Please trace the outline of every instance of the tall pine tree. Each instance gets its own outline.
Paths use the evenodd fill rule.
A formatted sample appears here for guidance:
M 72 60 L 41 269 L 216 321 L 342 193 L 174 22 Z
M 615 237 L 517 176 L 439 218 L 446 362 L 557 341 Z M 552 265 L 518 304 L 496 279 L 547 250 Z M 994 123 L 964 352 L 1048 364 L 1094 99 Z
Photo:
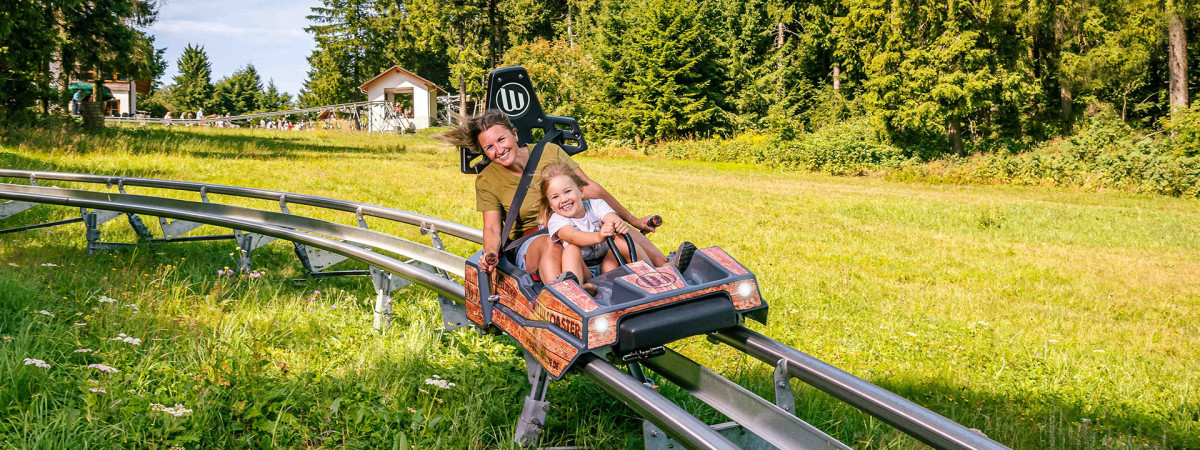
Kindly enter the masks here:
M 174 86 L 171 90 L 175 106 L 183 109 L 180 114 L 189 112 L 194 113 L 200 108 L 207 108 L 211 110 L 214 103 L 214 90 L 211 80 L 211 65 L 203 46 L 188 44 L 185 48 L 177 63 L 178 74 L 173 78 Z

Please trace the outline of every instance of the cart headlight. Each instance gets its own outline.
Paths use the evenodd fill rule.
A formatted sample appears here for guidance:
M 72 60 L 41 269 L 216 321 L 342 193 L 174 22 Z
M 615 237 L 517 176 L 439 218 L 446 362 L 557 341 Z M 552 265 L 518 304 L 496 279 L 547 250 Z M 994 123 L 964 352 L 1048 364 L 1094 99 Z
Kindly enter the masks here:
M 750 297 L 753 292 L 753 284 L 749 281 L 745 281 L 740 284 L 737 288 L 737 294 L 742 297 Z
M 597 319 L 594 323 L 595 327 L 595 331 L 599 333 L 605 333 L 609 327 L 609 323 L 608 319 L 602 317 Z

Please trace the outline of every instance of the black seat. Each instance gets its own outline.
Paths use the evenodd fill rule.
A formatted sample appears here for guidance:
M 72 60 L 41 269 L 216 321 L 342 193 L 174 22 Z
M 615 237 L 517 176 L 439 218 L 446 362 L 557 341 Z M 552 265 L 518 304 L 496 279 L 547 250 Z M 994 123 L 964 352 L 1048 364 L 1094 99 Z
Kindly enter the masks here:
M 543 136 L 551 136 L 550 142 L 559 145 L 569 155 L 574 155 L 587 150 L 587 144 L 577 122 L 574 118 L 546 115 L 539 101 L 527 71 L 522 66 L 512 66 L 493 70 L 490 75 L 485 105 L 487 109 L 496 109 L 505 113 L 516 129 L 519 146 L 531 145 L 536 143 L 534 131 L 540 129 Z M 470 147 L 460 147 L 461 171 L 466 174 L 478 174 L 490 161 Z M 474 161 L 483 158 L 478 162 Z

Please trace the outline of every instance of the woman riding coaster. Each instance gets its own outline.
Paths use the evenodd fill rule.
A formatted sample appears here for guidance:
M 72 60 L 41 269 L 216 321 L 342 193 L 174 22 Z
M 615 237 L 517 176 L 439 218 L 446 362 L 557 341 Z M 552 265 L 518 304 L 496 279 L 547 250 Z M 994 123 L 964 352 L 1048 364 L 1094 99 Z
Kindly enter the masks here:
M 526 146 L 519 146 L 516 132 L 507 115 L 500 111 L 490 109 L 477 117 L 459 120 L 460 125 L 436 137 L 459 146 L 472 148 L 491 162 L 476 176 L 476 207 L 483 217 L 483 253 L 501 254 L 501 235 L 506 213 L 512 211 L 512 199 L 530 157 L 530 149 Z M 546 281 L 555 280 L 562 271 L 562 245 L 551 245 L 549 237 L 538 228 L 538 204 L 541 192 L 530 192 L 516 210 L 518 215 L 514 223 L 510 238 L 517 247 L 516 264 L 530 274 L 537 273 Z M 588 177 L 562 148 L 552 143 L 546 143 L 530 188 L 535 189 L 541 185 L 539 173 L 549 164 L 557 162 L 565 164 L 588 184 L 581 189 L 584 198 L 604 200 L 622 220 L 632 225 L 637 230 L 630 230 L 630 235 L 653 265 L 659 266 L 667 263 L 667 259 L 639 230 L 646 233 L 653 232 L 656 227 L 648 222 L 654 216 L 636 217 L 598 183 Z M 480 269 L 490 274 L 496 266 L 489 261 L 480 261 Z

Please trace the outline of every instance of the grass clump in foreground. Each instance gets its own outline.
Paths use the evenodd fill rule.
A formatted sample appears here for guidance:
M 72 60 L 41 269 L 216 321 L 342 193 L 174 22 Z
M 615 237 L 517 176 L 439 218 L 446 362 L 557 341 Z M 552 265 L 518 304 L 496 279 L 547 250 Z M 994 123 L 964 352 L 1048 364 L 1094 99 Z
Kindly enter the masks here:
M 1197 258 L 1200 206 L 1191 200 L 1027 187 L 925 185 L 767 170 L 744 165 L 580 157 L 584 169 L 637 212 L 662 214 L 668 224 L 651 238 L 665 249 L 687 238 L 701 246 L 720 245 L 757 274 L 771 310 L 769 326 L 753 328 L 1017 448 L 1196 447 L 1200 439 L 1197 350 L 1200 346 L 1200 262 Z M 416 289 L 400 291 L 393 330 L 382 336 L 371 330 L 373 289 L 361 278 L 291 284 L 300 269 L 286 243 L 272 244 L 253 255 L 264 277 L 255 280 L 216 274 L 234 263 L 232 243 L 181 244 L 86 256 L 79 226 L 1 236 L 0 240 L 0 366 L 0 440 L 9 446 L 194 447 L 342 446 L 355 447 L 505 447 L 509 442 L 525 386 L 521 356 L 505 338 L 441 331 L 433 294 Z M 0 167 L 145 176 L 276 189 L 380 204 L 478 226 L 470 177 L 457 173 L 457 154 L 428 138 L 326 133 L 285 133 L 199 129 L 118 129 L 94 136 L 44 129 L 6 130 L 0 143 Z M 543 445 L 637 446 L 641 427 L 635 415 L 582 378 L 572 377 L 551 387 L 552 409 Z M 855 447 L 917 447 L 917 442 L 819 392 L 796 384 L 799 413 L 804 419 Z M 691 338 L 673 347 L 770 399 L 770 368 L 727 348 Z M 4 222 L 8 226 L 69 217 L 67 208 L 40 207 Z M 723 420 L 665 382 L 663 392 L 712 422 Z M 118 219 L 104 226 L 105 240 L 134 239 Z M 295 207 L 297 213 L 353 224 L 353 216 Z M 416 232 L 373 222 L 372 227 L 421 241 Z M 271 209 L 273 204 L 214 197 L 214 201 Z M 466 255 L 476 247 L 447 238 L 451 252 Z M 25 357 L 46 361 L 50 369 L 24 364 Z M 191 413 L 163 412 L 179 403 Z M 445 391 L 425 381 L 448 380 Z M 102 364 L 118 371 L 102 373 L 91 364 Z M 132 187 L 131 193 L 163 193 Z

